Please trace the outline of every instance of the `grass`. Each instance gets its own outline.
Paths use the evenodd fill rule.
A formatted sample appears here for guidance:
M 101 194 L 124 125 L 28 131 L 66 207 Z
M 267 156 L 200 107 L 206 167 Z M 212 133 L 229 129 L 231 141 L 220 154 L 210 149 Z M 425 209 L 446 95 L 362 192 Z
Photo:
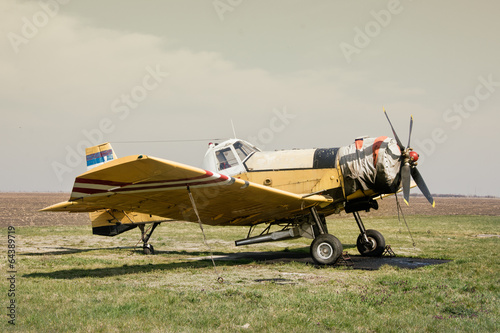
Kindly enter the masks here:
M 393 218 L 364 218 L 367 228 L 380 230 L 397 255 L 425 258 L 452 259 L 448 263 L 409 270 L 386 265 L 376 271 L 367 271 L 328 267 L 320 268 L 300 262 L 264 263 L 249 259 L 216 261 L 218 273 L 226 279 L 222 285 L 216 282 L 216 274 L 210 260 L 192 260 L 210 255 L 197 225 L 186 223 L 165 224 L 156 230 L 151 241 L 159 254 L 147 257 L 133 247 L 139 239 L 136 230 L 111 238 L 90 235 L 90 227 L 20 227 L 16 229 L 18 274 L 16 283 L 17 321 L 15 327 L 8 325 L 6 315 L 0 324 L 0 331 L 39 332 L 125 332 L 140 331 L 163 332 L 326 332 L 499 332 L 499 305 L 500 277 L 498 253 L 499 237 L 478 237 L 478 235 L 500 235 L 500 217 L 453 216 L 413 216 L 409 220 L 415 247 L 404 226 Z M 254 251 L 274 251 L 307 252 L 311 240 L 301 239 L 236 248 L 233 241 L 246 235 L 246 228 L 204 227 L 214 255 Z M 356 255 L 355 242 L 358 231 L 352 219 L 335 218 L 328 221 L 330 232 L 339 238 L 348 252 Z M 1 283 L 0 299 L 7 305 L 7 285 Z M 5 259 L 1 264 L 4 273 L 6 265 Z M 6 230 L 1 237 L 6 240 Z

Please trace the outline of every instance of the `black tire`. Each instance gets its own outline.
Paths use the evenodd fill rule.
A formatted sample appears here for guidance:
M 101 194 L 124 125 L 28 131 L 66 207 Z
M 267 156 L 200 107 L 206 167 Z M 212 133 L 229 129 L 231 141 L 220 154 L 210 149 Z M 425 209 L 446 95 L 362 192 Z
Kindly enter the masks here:
M 342 253 L 343 249 L 341 242 L 334 236 L 329 234 L 323 234 L 315 238 L 311 244 L 310 248 L 310 252 L 311 256 L 316 264 L 325 265 L 331 264 L 335 263 L 338 258 Z
M 382 234 L 378 231 L 369 229 L 370 230 L 366 230 L 366 234 L 369 241 L 369 243 L 364 242 L 361 233 L 358 237 L 356 244 L 357 244 L 357 248 L 359 252 L 362 256 L 379 257 L 384 253 L 385 249 L 385 240 Z
M 151 244 L 147 244 L 143 246 L 143 254 L 148 255 L 154 255 L 155 253 L 154 248 Z

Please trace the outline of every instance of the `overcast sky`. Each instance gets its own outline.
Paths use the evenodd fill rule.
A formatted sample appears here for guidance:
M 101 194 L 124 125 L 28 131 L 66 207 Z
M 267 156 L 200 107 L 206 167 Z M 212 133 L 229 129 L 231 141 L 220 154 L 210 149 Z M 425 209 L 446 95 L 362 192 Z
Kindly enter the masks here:
M 499 3 L 494 1 L 317 1 L 268 0 L 98 1 L 66 0 L 24 1 L 2 0 L 0 4 L 0 68 L 1 156 L 0 191 L 70 191 L 75 177 L 86 170 L 80 150 L 89 143 L 110 141 L 118 155 L 147 154 L 200 167 L 209 139 L 232 137 L 231 119 L 238 137 L 249 140 L 267 150 L 298 148 L 335 147 L 351 144 L 357 136 L 393 136 L 381 109 L 385 106 L 403 142 L 407 143 L 410 114 L 415 118 L 412 147 L 421 155 L 420 171 L 432 193 L 500 196 L 499 156 L 500 82 Z M 141 141 L 170 141 L 179 142 L 137 143 Z

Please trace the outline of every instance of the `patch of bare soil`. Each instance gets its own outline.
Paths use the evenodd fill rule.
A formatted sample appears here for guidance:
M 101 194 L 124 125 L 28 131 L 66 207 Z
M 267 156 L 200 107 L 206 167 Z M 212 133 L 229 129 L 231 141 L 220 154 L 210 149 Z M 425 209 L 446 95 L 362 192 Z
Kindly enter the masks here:
M 63 213 L 39 212 L 39 210 L 46 207 L 69 199 L 70 193 L 0 193 L 0 227 L 4 227 L 9 225 L 20 226 L 52 226 L 75 225 L 89 225 L 90 221 L 87 213 Z

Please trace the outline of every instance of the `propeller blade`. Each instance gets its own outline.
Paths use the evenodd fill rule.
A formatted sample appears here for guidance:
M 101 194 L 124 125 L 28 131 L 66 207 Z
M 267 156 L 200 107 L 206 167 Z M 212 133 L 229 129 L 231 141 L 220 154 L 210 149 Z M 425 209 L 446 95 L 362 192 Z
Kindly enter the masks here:
M 409 134 L 408 143 L 407 147 L 411 147 L 410 144 L 411 137 L 413 124 L 413 117 L 411 114 L 410 123 Z
M 404 200 L 407 205 L 409 205 L 410 187 L 410 164 L 406 164 L 402 166 L 401 171 L 401 175 L 403 188 L 403 192 Z
M 397 134 L 396 133 L 394 128 L 391 122 L 385 109 L 384 107 L 383 109 L 384 113 L 390 125 L 395 138 L 399 147 L 402 153 L 405 149 L 405 148 L 402 144 Z
M 433 207 L 435 207 L 435 202 L 421 175 L 418 171 L 417 168 L 412 168 L 411 171 L 412 178 L 413 178 L 418 187 L 421 191 L 422 193 L 427 199 L 432 206 Z

